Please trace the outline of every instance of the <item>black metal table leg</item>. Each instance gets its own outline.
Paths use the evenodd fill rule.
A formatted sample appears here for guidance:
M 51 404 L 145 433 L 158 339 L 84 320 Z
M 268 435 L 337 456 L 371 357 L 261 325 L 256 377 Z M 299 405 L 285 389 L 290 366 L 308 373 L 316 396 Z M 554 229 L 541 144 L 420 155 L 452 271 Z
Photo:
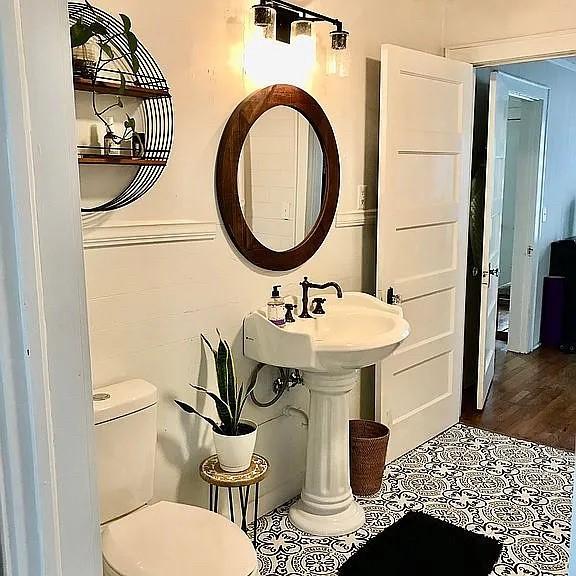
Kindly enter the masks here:
M 257 536 L 258 514 L 259 491 L 260 483 L 256 483 L 255 490 L 254 512 L 253 535 L 253 542 L 255 549 L 257 544 Z
M 233 497 L 232 488 L 228 487 L 229 506 L 230 518 L 232 522 L 235 522 L 234 512 L 234 508 Z
M 213 497 L 214 487 L 211 483 L 209 486 L 209 507 L 210 511 L 214 512 L 213 505 Z
M 219 505 L 219 486 L 215 486 L 214 508 L 214 512 L 218 513 Z
M 242 514 L 242 523 L 241 527 L 244 532 L 247 533 L 247 512 L 250 489 L 250 485 L 245 487 L 245 493 L 242 488 L 243 487 L 239 487 L 240 497 L 241 510 Z

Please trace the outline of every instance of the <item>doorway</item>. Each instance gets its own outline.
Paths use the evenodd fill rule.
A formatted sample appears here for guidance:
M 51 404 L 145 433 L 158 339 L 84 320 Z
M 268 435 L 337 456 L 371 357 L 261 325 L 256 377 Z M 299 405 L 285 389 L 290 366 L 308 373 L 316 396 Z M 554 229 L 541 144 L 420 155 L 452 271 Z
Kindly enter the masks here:
M 528 97 L 507 90 L 505 150 L 498 150 L 500 165 L 487 170 L 487 150 L 490 146 L 488 125 L 489 83 L 480 81 L 477 90 L 477 119 L 484 115 L 485 125 L 475 128 L 475 184 L 473 188 L 472 207 L 483 216 L 487 208 L 482 195 L 475 188 L 483 190 L 485 178 L 497 196 L 497 178 L 502 178 L 501 210 L 490 207 L 490 227 L 474 225 L 471 217 L 469 258 L 477 267 L 475 278 L 469 269 L 469 286 L 476 290 L 467 303 L 467 332 L 462 422 L 562 448 L 573 448 L 574 429 L 569 412 L 574 400 L 570 382 L 576 372 L 576 357 L 562 353 L 559 345 L 551 343 L 545 334 L 551 318 L 546 289 L 549 284 L 551 250 L 557 241 L 575 236 L 575 228 L 572 207 L 576 199 L 576 176 L 571 159 L 576 152 L 570 135 L 576 127 L 572 122 L 573 93 L 576 86 L 576 70 L 569 59 L 560 61 L 541 61 L 477 69 L 478 74 L 488 76 L 495 72 L 536 85 L 545 97 Z M 488 279 L 495 313 L 484 328 L 495 331 L 493 336 L 487 331 L 485 346 L 485 364 L 480 359 L 480 291 L 488 292 L 488 287 L 482 283 L 481 272 L 491 270 Z M 540 193 L 529 198 L 527 191 L 538 172 L 533 154 L 526 151 L 539 123 L 546 123 L 547 131 L 543 139 L 542 182 Z M 486 264 L 484 247 L 486 230 L 497 237 L 489 245 L 490 258 Z M 531 295 L 528 304 L 533 303 L 532 314 L 518 321 L 527 308 L 525 295 Z M 477 341 L 471 339 L 472 330 L 476 335 Z M 486 108 L 478 110 L 478 102 Z
M 496 357 L 496 341 L 498 337 L 505 338 L 511 351 L 529 354 L 535 347 L 536 320 L 540 307 L 537 302 L 538 252 L 534 249 L 538 242 L 544 167 L 549 90 L 546 86 L 507 73 L 502 70 L 481 69 L 476 71 L 478 89 L 484 87 L 486 108 L 476 110 L 475 177 L 470 217 L 471 243 L 475 248 L 469 258 L 469 286 L 477 285 L 474 304 L 479 306 L 477 316 L 472 308 L 468 312 L 467 322 L 473 324 L 474 335 L 478 332 L 477 344 L 478 354 L 470 369 L 477 365 L 476 386 L 476 402 L 478 410 L 483 408 L 494 378 Z M 482 93 L 476 96 L 482 102 Z

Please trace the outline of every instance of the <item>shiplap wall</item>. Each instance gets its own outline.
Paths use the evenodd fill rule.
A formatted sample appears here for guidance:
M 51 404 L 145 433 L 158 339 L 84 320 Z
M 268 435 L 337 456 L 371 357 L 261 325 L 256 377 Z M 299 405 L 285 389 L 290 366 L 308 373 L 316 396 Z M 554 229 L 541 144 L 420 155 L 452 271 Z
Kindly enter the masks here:
M 239 170 L 244 170 L 244 191 L 245 199 L 244 212 L 256 238 L 269 247 L 277 251 L 287 250 L 295 246 L 295 214 L 298 190 L 298 113 L 289 108 L 282 106 L 269 111 L 255 123 L 244 146 L 243 161 Z
M 92 218 L 85 223 L 92 247 L 85 250 L 94 385 L 100 387 L 126 378 L 143 377 L 160 389 L 156 498 L 207 505 L 207 491 L 197 475 L 198 462 L 212 451 L 210 432 L 203 423 L 179 412 L 172 401 L 176 396 L 202 407 L 202 402 L 187 386 L 187 382 L 206 382 L 207 367 L 198 336 L 202 332 L 214 338 L 216 327 L 232 342 L 241 378 L 246 379 L 253 364 L 242 358 L 241 327 L 244 315 L 267 302 L 272 284 L 282 284 L 284 292 L 295 293 L 304 274 L 318 281 L 337 280 L 345 290 L 374 290 L 375 228 L 357 213 L 357 184 L 368 184 L 368 207 L 376 206 L 380 44 L 388 41 L 435 53 L 441 52 L 443 2 L 439 0 L 365 0 L 361 2 L 330 0 L 305 3 L 311 8 L 342 18 L 351 34 L 352 62 L 350 78 L 327 78 L 319 67 L 306 88 L 321 102 L 334 127 L 341 155 L 342 185 L 339 207 L 343 227 L 333 227 L 319 253 L 299 269 L 284 275 L 262 271 L 241 260 L 226 237 L 220 223 L 214 196 L 214 163 L 221 132 L 232 110 L 250 89 L 237 64 L 246 13 L 253 1 L 233 0 L 146 2 L 139 0 L 99 0 L 98 6 L 109 11 L 130 14 L 135 31 L 158 61 L 171 86 L 175 112 L 175 141 L 168 167 L 156 187 L 136 204 L 108 216 Z M 250 405 L 247 415 L 260 423 L 275 418 L 260 428 L 257 450 L 271 460 L 271 475 L 263 485 L 262 512 L 299 493 L 304 465 L 306 430 L 297 419 L 280 417 L 286 403 L 307 408 L 307 391 L 300 389 L 289 392 L 275 407 L 261 411 Z M 170 221 L 186 230 L 195 228 L 193 222 L 216 224 L 198 224 L 203 234 L 170 237 Z M 320 27 L 319 63 L 327 49 L 329 27 Z M 270 375 L 263 374 L 260 395 L 265 396 L 270 386 Z M 122 224 L 132 240 L 121 246 Z M 353 415 L 358 414 L 359 392 L 353 398 Z M 160 223 L 147 234 L 146 222 Z

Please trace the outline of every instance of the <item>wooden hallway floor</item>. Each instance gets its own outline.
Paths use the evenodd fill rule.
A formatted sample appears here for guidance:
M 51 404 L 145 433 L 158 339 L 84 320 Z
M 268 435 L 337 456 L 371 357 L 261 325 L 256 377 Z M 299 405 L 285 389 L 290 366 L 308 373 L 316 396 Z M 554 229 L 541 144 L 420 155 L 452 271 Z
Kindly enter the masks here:
M 576 433 L 576 355 L 569 355 L 553 349 L 539 349 L 528 355 L 517 354 L 507 351 L 504 343 L 498 342 L 497 347 L 496 375 L 483 411 L 476 410 L 475 390 L 471 388 L 464 392 L 461 422 L 468 425 L 574 452 Z

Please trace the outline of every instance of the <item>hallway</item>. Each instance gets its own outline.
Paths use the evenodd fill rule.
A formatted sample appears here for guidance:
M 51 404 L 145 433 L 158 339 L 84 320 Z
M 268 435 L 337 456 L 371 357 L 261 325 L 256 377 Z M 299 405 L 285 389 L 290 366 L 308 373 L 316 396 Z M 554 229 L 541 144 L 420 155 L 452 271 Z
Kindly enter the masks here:
M 464 390 L 461 422 L 468 425 L 574 452 L 576 432 L 576 355 L 566 355 L 557 350 L 541 348 L 529 355 L 524 355 L 507 352 L 504 342 L 497 342 L 497 357 L 495 378 L 483 412 L 476 410 L 475 389 Z

